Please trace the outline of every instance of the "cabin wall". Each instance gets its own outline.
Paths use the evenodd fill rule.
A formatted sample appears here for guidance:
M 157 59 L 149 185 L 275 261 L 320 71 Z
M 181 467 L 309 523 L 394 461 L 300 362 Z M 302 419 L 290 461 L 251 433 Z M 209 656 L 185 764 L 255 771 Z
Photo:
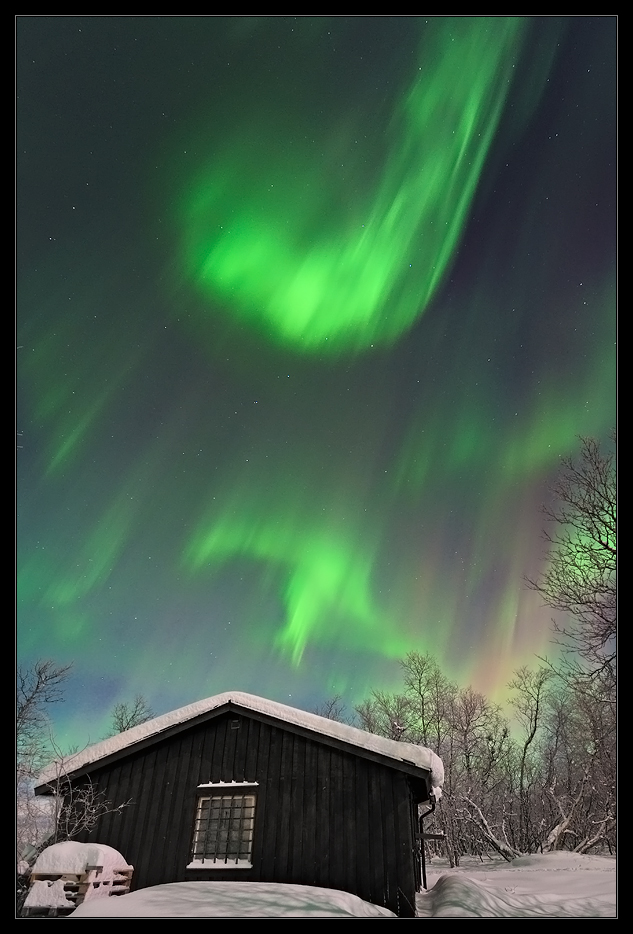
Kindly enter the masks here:
M 169 882 L 203 880 L 257 881 L 295 883 L 343 889 L 404 916 L 413 915 L 415 899 L 412 804 L 406 774 L 242 713 L 228 712 L 169 737 L 92 774 L 91 779 L 114 806 L 132 799 L 120 814 L 104 814 L 92 832 L 80 838 L 116 847 L 135 868 L 132 889 Z M 188 870 L 199 783 L 223 781 L 258 781 L 251 868 Z

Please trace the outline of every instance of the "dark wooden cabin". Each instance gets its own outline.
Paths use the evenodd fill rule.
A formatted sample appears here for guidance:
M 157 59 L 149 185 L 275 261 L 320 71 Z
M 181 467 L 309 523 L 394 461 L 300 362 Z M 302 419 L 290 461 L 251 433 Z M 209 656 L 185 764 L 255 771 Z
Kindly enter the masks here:
M 415 894 L 420 888 L 418 804 L 429 800 L 434 785 L 441 785 L 441 762 L 430 750 L 382 738 L 318 716 L 246 694 L 236 692 L 219 695 L 158 718 L 84 750 L 66 768 L 67 779 L 75 786 L 90 781 L 113 807 L 131 801 L 120 813 L 102 814 L 93 830 L 77 839 L 114 846 L 134 868 L 132 890 L 177 881 L 226 880 L 294 883 L 341 889 L 389 909 L 401 917 L 414 916 Z M 36 794 L 52 793 L 51 772 L 42 776 Z

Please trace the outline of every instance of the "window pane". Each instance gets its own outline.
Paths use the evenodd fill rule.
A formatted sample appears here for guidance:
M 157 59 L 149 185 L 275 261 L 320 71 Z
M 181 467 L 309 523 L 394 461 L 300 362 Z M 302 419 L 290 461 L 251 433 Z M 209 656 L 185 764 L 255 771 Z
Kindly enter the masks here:
M 233 864 L 250 862 L 252 848 L 255 806 L 255 795 L 225 795 L 214 797 L 199 797 L 194 827 L 192 854 L 192 860 L 197 862 Z

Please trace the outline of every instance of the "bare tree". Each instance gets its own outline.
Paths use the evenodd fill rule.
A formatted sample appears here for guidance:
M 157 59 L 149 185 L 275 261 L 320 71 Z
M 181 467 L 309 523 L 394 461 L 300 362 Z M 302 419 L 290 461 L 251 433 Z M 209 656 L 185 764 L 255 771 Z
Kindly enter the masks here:
M 570 681 L 598 681 L 603 683 L 606 694 L 614 695 L 616 676 L 616 471 L 615 452 L 604 453 L 595 440 L 584 438 L 582 444 L 579 459 L 564 458 L 559 478 L 552 488 L 556 501 L 552 507 L 543 509 L 553 529 L 544 533 L 550 548 L 549 568 L 539 580 L 528 580 L 528 584 L 542 595 L 551 608 L 568 613 L 571 621 L 563 625 L 553 623 L 558 640 L 566 654 L 560 672 Z M 615 447 L 616 435 L 613 431 L 612 440 Z
M 55 756 L 53 763 L 48 767 L 44 784 L 52 801 L 51 814 L 52 831 L 45 845 L 73 839 L 83 833 L 92 829 L 103 814 L 119 813 L 132 802 L 128 801 L 114 806 L 90 779 L 83 778 L 80 782 L 74 783 L 70 778 L 77 753 L 64 754 L 55 741 L 50 740 Z
M 615 710 L 611 705 L 602 703 L 599 696 L 592 696 L 585 684 L 577 691 L 559 682 L 548 694 L 544 733 L 539 752 L 542 765 L 541 799 L 545 799 L 545 825 L 551 828 L 541 845 L 544 851 L 566 847 L 582 853 L 597 845 L 613 852 L 615 848 L 616 794 L 616 733 Z
M 44 765 L 51 754 L 49 739 L 50 729 L 47 706 L 51 704 L 63 701 L 63 689 L 72 669 L 72 665 L 58 666 L 51 660 L 39 660 L 31 667 L 21 667 L 17 669 L 16 686 L 16 737 L 18 784 L 35 776 Z
M 326 699 L 322 704 L 315 707 L 313 711 L 316 715 L 342 723 L 348 723 L 347 709 L 341 693 L 337 693 L 331 697 Z
M 17 879 L 17 909 L 20 913 L 28 892 L 31 868 L 37 856 L 47 847 L 57 843 L 74 839 L 92 830 L 103 815 L 120 813 L 131 803 L 131 799 L 118 805 L 113 805 L 90 779 L 74 784 L 69 776 L 76 753 L 65 755 L 51 737 L 50 747 L 55 759 L 47 767 L 43 784 L 48 793 L 34 797 L 32 783 L 22 797 L 18 796 L 17 833 L 18 866 Z
M 425 829 L 444 832 L 441 842 L 424 841 L 429 855 L 447 855 L 452 866 L 458 866 L 462 856 L 500 855 L 509 861 L 519 854 L 565 848 L 584 853 L 599 846 L 615 853 L 617 816 L 616 781 L 615 708 L 600 701 L 602 687 L 595 679 L 584 683 L 558 678 L 550 666 L 515 671 L 510 687 L 512 720 L 495 704 L 470 687 L 460 688 L 444 676 L 436 660 L 429 654 L 410 653 L 401 663 L 404 684 L 402 693 L 387 694 L 376 690 L 354 709 L 364 730 L 391 738 L 429 746 L 443 759 L 445 775 L 442 795 L 433 814 L 428 816 Z
M 73 666 L 58 666 L 51 660 L 37 660 L 34 665 L 19 667 L 16 674 L 16 836 L 18 862 L 26 855 L 32 856 L 53 830 L 51 803 L 35 798 L 33 790 L 35 778 L 54 754 L 47 706 L 63 701 L 63 689 Z
M 371 691 L 371 697 L 354 708 L 362 729 L 398 741 L 415 742 L 413 736 L 415 732 L 415 715 L 410 701 L 402 694 L 391 694 L 379 691 Z
M 458 690 L 457 685 L 449 681 L 442 673 L 436 660 L 429 653 L 423 654 L 411 651 L 400 664 L 403 671 L 405 694 L 414 712 L 417 731 L 414 741 L 438 750 L 442 747 L 447 732 L 453 706 Z
M 125 731 L 150 720 L 155 717 L 155 713 L 145 699 L 142 694 L 137 694 L 132 702 L 128 703 L 124 702 L 115 705 L 112 711 L 112 728 L 106 737 L 110 737 Z
M 94 786 L 73 787 L 66 777 L 72 766 L 73 754 L 64 754 L 53 738 L 47 707 L 63 700 L 63 689 L 73 666 L 57 666 L 52 660 L 38 660 L 33 666 L 18 668 L 16 682 L 17 803 L 17 838 L 19 857 L 27 848 L 33 855 L 45 844 L 71 839 L 84 830 L 90 830 L 101 814 L 120 811 L 124 805 L 113 807 Z M 154 715 L 140 694 L 130 706 L 118 705 L 119 718 L 127 717 L 128 726 L 148 719 Z M 51 771 L 50 796 L 35 797 L 33 790 L 36 778 L 45 767 Z
M 552 675 L 548 669 L 540 668 L 535 671 L 523 667 L 515 672 L 515 676 L 508 686 L 514 692 L 511 702 L 522 729 L 520 745 L 518 788 L 519 807 L 518 822 L 518 847 L 527 852 L 532 851 L 536 845 L 538 832 L 534 830 L 535 817 L 531 802 L 534 785 L 538 782 L 541 770 L 536 740 L 538 731 L 542 729 L 547 707 L 547 687 Z

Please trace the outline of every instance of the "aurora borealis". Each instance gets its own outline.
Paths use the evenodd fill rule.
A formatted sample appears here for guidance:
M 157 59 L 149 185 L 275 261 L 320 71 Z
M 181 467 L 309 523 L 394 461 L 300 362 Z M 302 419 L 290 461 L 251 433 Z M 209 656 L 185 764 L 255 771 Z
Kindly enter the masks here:
M 158 713 L 233 688 L 308 707 L 339 691 L 351 705 L 373 688 L 390 690 L 398 684 L 398 659 L 409 651 L 434 652 L 448 675 L 498 697 L 515 668 L 550 650 L 550 613 L 522 580 L 545 567 L 540 508 L 561 458 L 577 451 L 579 434 L 605 439 L 615 421 L 616 20 L 612 18 L 222 17 L 19 17 L 17 21 L 17 642 L 19 662 L 45 657 L 76 666 L 65 704 L 54 712 L 60 735 L 75 744 L 101 737 L 111 706 L 142 692 Z

